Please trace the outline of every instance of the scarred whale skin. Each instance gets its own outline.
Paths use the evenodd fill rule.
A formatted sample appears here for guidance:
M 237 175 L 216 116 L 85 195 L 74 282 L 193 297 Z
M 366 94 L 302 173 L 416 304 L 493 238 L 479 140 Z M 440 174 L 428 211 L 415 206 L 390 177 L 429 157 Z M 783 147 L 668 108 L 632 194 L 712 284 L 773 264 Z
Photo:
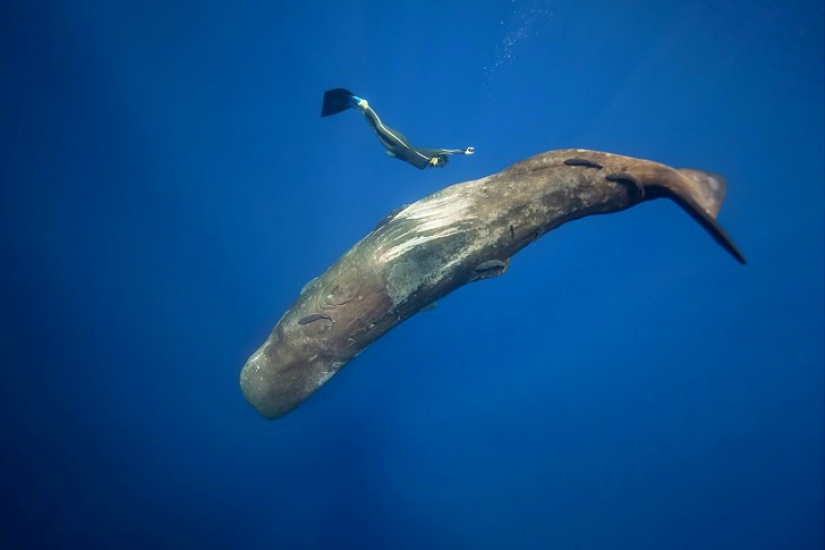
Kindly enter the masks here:
M 514 253 L 563 223 L 591 215 L 621 211 L 644 201 L 664 197 L 673 199 L 742 264 L 746 261 L 715 220 L 725 196 L 725 182 L 720 176 L 696 170 L 678 170 L 653 162 L 607 153 L 573 149 L 545 152 L 513 165 L 497 174 L 447 187 L 387 216 L 368 234 L 320 276 L 308 283 L 295 303 L 286 311 L 262 346 L 247 361 L 240 375 L 241 390 L 248 401 L 265 418 L 276 419 L 293 409 L 378 338 L 414 314 L 467 283 L 504 274 Z

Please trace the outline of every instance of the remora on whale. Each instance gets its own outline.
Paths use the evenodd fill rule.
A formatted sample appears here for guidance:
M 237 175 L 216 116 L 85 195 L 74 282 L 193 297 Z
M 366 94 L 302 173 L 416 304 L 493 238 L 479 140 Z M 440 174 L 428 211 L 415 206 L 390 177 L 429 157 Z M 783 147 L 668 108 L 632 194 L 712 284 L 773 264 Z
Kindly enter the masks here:
M 545 152 L 518 163 L 494 175 L 450 186 L 390 214 L 323 274 L 308 283 L 295 303 L 286 311 L 262 346 L 248 359 L 240 375 L 240 386 L 248 402 L 265 418 L 278 418 L 293 409 L 378 338 L 425 307 L 469 282 L 501 275 L 507 270 L 511 255 L 563 223 L 590 215 L 621 211 L 641 202 L 664 197 L 674 200 L 742 264 L 745 259 L 715 220 L 724 199 L 726 182 L 718 175 L 696 170 L 677 170 L 658 163 L 607 153 L 573 149 Z

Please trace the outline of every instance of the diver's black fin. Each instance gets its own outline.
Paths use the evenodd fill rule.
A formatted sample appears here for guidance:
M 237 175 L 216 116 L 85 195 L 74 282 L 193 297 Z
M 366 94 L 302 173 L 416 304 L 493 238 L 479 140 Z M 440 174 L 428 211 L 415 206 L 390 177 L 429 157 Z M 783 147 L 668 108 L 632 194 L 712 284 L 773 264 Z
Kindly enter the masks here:
M 330 116 L 344 111 L 352 107 L 349 99 L 354 95 L 349 91 L 342 88 L 338 88 L 329 90 L 324 93 L 321 117 L 325 117 Z

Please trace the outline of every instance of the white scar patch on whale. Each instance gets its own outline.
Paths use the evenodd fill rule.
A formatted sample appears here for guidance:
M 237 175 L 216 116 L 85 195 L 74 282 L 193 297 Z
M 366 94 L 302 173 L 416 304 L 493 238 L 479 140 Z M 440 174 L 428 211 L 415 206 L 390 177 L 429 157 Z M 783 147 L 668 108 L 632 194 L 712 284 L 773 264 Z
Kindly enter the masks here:
M 463 230 L 456 222 L 464 222 L 475 217 L 467 218 L 467 211 L 474 202 L 470 197 L 461 195 L 445 195 L 407 208 L 396 216 L 396 220 L 409 220 L 416 223 L 412 228 L 400 234 L 391 235 L 386 249 L 375 256 L 378 260 L 384 262 L 399 258 L 411 250 L 434 240 L 441 239 L 458 233 Z

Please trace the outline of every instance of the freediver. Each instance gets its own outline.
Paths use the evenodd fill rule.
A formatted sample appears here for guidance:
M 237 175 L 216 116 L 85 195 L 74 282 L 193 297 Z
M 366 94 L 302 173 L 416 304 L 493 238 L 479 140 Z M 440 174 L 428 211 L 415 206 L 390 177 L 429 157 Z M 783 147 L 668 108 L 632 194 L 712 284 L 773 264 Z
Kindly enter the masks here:
M 422 170 L 431 167 L 444 167 L 448 162 L 448 154 L 461 154 L 470 155 L 474 153 L 474 147 L 468 147 L 464 150 L 454 149 L 438 149 L 420 148 L 411 146 L 407 138 L 397 131 L 384 125 L 373 109 L 369 105 L 366 99 L 361 98 L 342 88 L 325 91 L 321 117 L 327 117 L 351 109 L 356 109 L 360 110 L 378 138 L 387 150 L 387 155 L 405 161 Z

